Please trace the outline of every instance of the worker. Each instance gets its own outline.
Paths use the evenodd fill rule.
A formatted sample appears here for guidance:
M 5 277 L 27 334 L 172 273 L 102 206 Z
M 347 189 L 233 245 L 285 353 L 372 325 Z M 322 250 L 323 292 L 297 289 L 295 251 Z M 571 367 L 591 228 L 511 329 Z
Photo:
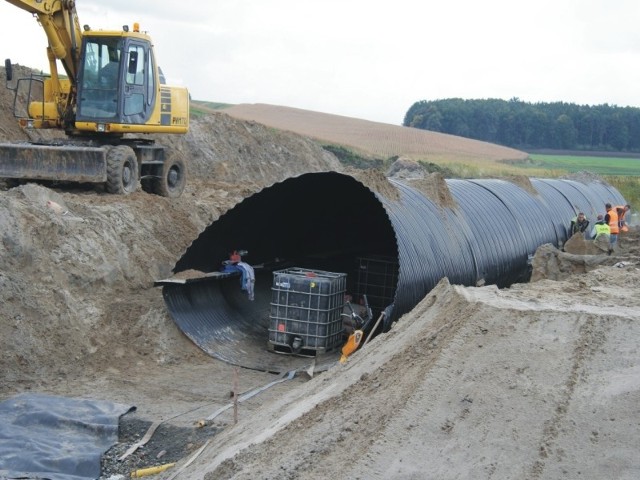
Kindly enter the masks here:
M 608 238 L 610 234 L 610 228 L 604 219 L 603 215 L 599 214 L 593 228 L 591 237 L 595 240 L 605 234 Z
M 102 68 L 99 73 L 100 87 L 109 89 L 113 89 L 117 88 L 117 80 L 119 69 L 119 62 L 116 60 L 112 60 Z
M 570 237 L 579 232 L 584 235 L 589 225 L 589 220 L 587 220 L 583 212 L 579 212 L 578 215 L 571 220 L 570 231 Z
M 616 209 L 615 210 L 609 202 L 605 206 L 607 214 L 604 217 L 605 222 L 609 225 L 610 231 L 610 238 L 609 255 L 613 252 L 616 246 L 618 237 L 619 230 L 618 215 Z
M 242 254 L 246 255 L 247 251 L 240 251 L 234 250 L 229 256 L 228 260 L 222 262 L 224 266 L 222 271 L 231 273 L 233 272 L 237 272 L 241 274 L 241 290 L 246 291 L 250 301 L 254 301 L 255 297 L 255 293 L 254 289 L 255 285 L 255 273 L 253 267 L 247 263 L 242 261 Z
M 236 249 L 230 255 L 230 262 L 232 265 L 236 265 L 243 260 L 241 256 Z
M 629 204 L 627 204 L 623 206 L 616 206 L 615 208 L 618 215 L 618 222 L 620 230 L 624 232 L 628 231 L 628 226 L 627 228 L 625 217 L 627 213 L 630 209 L 631 208 Z

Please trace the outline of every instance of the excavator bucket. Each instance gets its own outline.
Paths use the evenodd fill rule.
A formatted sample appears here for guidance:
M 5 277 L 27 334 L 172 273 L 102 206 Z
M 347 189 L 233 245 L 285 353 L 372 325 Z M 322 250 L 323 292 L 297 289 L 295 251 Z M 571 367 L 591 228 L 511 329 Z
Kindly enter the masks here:
M 73 145 L 43 145 L 22 143 L 6 144 L 0 144 L 0 178 L 27 179 L 100 183 L 107 181 L 106 154 L 106 149 L 97 147 L 85 147 Z

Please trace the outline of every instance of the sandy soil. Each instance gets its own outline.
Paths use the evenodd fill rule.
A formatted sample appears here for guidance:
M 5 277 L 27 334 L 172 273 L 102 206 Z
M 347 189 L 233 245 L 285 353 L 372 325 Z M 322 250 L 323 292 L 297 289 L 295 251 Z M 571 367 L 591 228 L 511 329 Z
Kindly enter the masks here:
M 637 234 L 627 239 L 627 247 L 634 251 L 635 262 L 619 262 L 613 257 L 606 257 L 612 266 L 603 266 L 600 258 L 580 259 L 596 265 L 588 273 L 576 274 L 565 268 L 564 280 L 542 280 L 501 290 L 491 286 L 472 288 L 450 285 L 445 279 L 412 312 L 404 316 L 389 333 L 378 337 L 351 357 L 346 366 L 338 366 L 260 407 L 259 413 L 220 433 L 180 478 L 299 478 L 405 478 L 516 478 L 539 479 L 574 478 L 637 478 L 640 471 L 638 427 L 640 372 L 638 345 L 640 309 Z M 570 265 L 572 256 L 546 245 L 535 262 L 539 273 L 552 256 Z
M 164 278 L 199 232 L 238 201 L 263 187 L 305 171 L 340 170 L 335 158 L 307 139 L 217 114 L 199 119 L 185 139 L 161 139 L 188 161 L 191 177 L 182 198 L 170 200 L 140 192 L 125 197 L 107 195 L 91 187 L 28 184 L 0 190 L 0 400 L 25 391 L 103 399 L 137 406 L 137 412 L 124 416 L 122 442 L 114 448 L 118 455 L 140 438 L 153 422 L 163 423 L 148 445 L 102 477 L 112 479 L 133 469 L 177 460 L 176 466 L 155 478 L 204 479 L 426 478 L 629 479 L 640 477 L 638 422 L 640 399 L 640 281 L 637 229 L 626 235 L 616 256 L 567 254 L 545 245 L 534 258 L 534 282 L 502 290 L 492 287 L 466 288 L 442 282 L 415 309 L 341 365 L 319 374 L 302 373 L 240 403 L 235 424 L 233 407 L 208 422 L 198 422 L 231 405 L 230 391 L 247 392 L 278 379 L 269 373 L 235 368 L 206 356 L 180 333 L 168 316 L 154 279 Z M 17 135 L 10 119 L 0 117 L 0 140 Z M 373 174 L 366 184 L 393 196 L 393 187 Z M 430 187 L 438 198 L 437 178 Z M 4 112 L 8 98 L 0 95 Z

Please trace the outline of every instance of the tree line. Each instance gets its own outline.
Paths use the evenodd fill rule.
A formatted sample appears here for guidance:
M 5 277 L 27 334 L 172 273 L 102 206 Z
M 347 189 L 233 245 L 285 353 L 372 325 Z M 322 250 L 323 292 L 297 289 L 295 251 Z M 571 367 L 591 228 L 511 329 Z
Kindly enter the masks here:
M 640 152 L 640 108 L 615 106 L 606 104 L 594 106 L 558 102 L 548 103 L 528 103 L 515 98 L 507 101 L 499 99 L 468 99 L 452 98 L 430 101 L 419 101 L 413 104 L 406 113 L 403 125 L 485 141 L 524 150 L 531 149 L 560 149 L 594 151 Z

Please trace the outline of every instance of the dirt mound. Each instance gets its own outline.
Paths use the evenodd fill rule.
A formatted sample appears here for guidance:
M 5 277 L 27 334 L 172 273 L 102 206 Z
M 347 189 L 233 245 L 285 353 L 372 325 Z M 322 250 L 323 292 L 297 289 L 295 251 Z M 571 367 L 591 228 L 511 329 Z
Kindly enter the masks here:
M 36 184 L 28 184 L 0 192 L 0 223 L 3 232 L 0 247 L 0 301 L 4 305 L 0 327 L 0 395 L 4 396 L 48 379 L 79 375 L 91 365 L 98 369 L 107 363 L 117 370 L 152 357 L 159 364 L 178 361 L 195 354 L 192 346 L 175 327 L 166 312 L 159 289 L 153 288 L 153 281 L 168 276 L 176 261 L 200 232 L 222 213 L 246 197 L 273 183 L 310 171 L 340 170 L 340 164 L 334 156 L 307 139 L 232 118 L 224 114 L 215 114 L 193 121 L 189 135 L 155 137 L 185 161 L 190 173 L 186 189 L 181 198 L 171 200 L 140 191 L 126 197 L 103 194 L 98 186 L 65 185 L 59 190 Z M 0 116 L 0 131 L 7 140 L 26 140 L 31 134 L 19 128 L 13 116 Z M 12 102 L 13 93 L 0 86 L 0 100 L 4 108 Z
M 368 188 L 373 191 L 391 200 L 397 201 L 401 198 L 397 189 L 382 172 L 375 170 L 363 170 L 349 169 L 344 172 L 355 178 Z
M 608 256 L 608 240 L 603 243 L 598 241 L 585 240 L 581 234 L 573 235 L 570 240 L 565 243 L 564 251 L 560 251 L 550 244 L 544 245 L 537 249 L 532 262 L 532 272 L 531 281 L 535 282 L 543 279 L 564 280 L 573 275 L 588 272 L 606 266 L 640 264 L 640 227 L 631 227 L 628 232 L 623 232 L 619 237 L 618 243 L 613 253 Z
M 520 187 L 525 190 L 529 193 L 536 196 L 539 195 L 538 191 L 533 186 L 529 178 L 523 175 L 513 175 L 505 177 L 505 181 L 506 180 Z
M 410 185 L 415 187 L 423 193 L 428 198 L 437 205 L 443 208 L 449 208 L 453 209 L 457 207 L 456 201 L 451 193 L 443 176 L 439 173 L 433 173 L 421 179 L 410 180 Z
M 389 177 L 404 180 L 420 179 L 424 177 L 426 173 L 424 168 L 416 161 L 406 157 L 400 157 L 390 166 L 386 174 Z
M 589 183 L 604 182 L 603 178 L 601 176 L 589 171 L 578 171 L 580 172 L 575 172 L 565 175 L 559 178 L 571 180 L 587 184 Z
M 302 137 L 275 130 L 254 122 L 245 122 L 237 120 L 223 113 L 215 113 L 193 121 L 188 134 L 184 136 L 157 136 L 158 141 L 171 149 L 173 155 L 178 155 L 186 161 L 191 178 L 228 182 L 233 189 L 270 185 L 287 178 L 311 171 L 341 171 L 341 165 L 334 155 L 321 148 L 318 144 Z
M 584 234 L 580 232 L 575 234 L 564 243 L 563 250 L 568 253 L 580 255 L 600 255 L 604 253 L 608 253 L 610 246 L 609 238 L 605 236 L 601 236 L 595 240 L 585 239 Z

